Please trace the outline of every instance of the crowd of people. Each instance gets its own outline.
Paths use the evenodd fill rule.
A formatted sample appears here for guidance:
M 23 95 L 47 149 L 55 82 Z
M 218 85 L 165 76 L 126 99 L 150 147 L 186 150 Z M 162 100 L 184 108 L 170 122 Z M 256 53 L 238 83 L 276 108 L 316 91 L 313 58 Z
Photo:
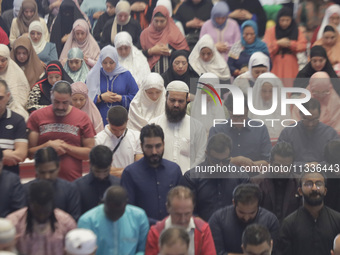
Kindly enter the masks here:
M 340 34 L 340 1 L 334 0 L 148 0 L 0 0 L 0 191 L 0 254 L 33 255 L 105 255 L 112 254 L 181 255 L 260 254 L 265 255 L 340 254 Z M 30 159 L 34 162 L 35 178 L 29 181 L 20 179 L 24 162 Z M 89 174 L 83 171 L 84 162 L 88 162 Z

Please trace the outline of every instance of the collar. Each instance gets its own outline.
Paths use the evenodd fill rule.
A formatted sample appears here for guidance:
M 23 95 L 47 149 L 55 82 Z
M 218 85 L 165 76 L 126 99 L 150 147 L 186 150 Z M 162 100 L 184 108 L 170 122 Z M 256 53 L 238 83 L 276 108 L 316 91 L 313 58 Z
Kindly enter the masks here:
M 1 119 L 6 119 L 4 118 L 8 119 L 11 118 L 12 113 L 10 109 L 6 108 L 5 112 L 4 113 L 0 118 Z
M 124 136 L 124 132 L 119 138 L 114 135 L 110 130 L 108 123 L 105 127 L 105 129 L 104 129 L 107 135 L 112 139 L 120 140 Z M 127 129 L 126 134 L 126 136 L 129 130 Z
M 190 231 L 195 229 L 196 228 L 193 217 L 191 217 L 190 220 L 188 227 L 187 226 L 186 230 L 189 234 Z M 176 225 L 173 225 L 171 219 L 171 215 L 169 215 L 169 216 L 165 221 L 165 229 L 167 229 L 171 227 L 173 227 Z

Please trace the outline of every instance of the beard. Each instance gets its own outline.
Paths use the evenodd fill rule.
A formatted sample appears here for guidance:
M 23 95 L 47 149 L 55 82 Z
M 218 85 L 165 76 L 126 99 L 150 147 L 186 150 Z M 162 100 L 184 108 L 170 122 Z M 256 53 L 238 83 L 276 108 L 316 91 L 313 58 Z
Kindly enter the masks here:
M 161 163 L 163 156 L 164 151 L 163 153 L 162 151 L 162 154 L 153 154 L 149 156 L 148 156 L 144 154 L 144 157 L 150 165 L 157 165 Z
M 304 193 L 303 192 L 303 196 L 305 203 L 306 203 L 311 206 L 318 206 L 322 204 L 324 199 L 324 194 L 322 194 L 318 191 L 312 191 L 309 195 Z
M 177 123 L 179 122 L 185 117 L 186 113 L 186 107 L 182 109 L 178 108 L 173 108 L 171 109 L 166 103 L 165 108 L 165 110 L 167 118 L 168 121 L 172 123 Z

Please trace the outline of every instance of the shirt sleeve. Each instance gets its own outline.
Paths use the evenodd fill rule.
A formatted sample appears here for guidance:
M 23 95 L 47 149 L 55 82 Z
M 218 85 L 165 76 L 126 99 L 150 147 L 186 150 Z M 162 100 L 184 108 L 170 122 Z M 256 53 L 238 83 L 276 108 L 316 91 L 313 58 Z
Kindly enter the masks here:
M 25 194 L 23 187 L 20 181 L 20 178 L 16 175 L 15 174 L 15 178 L 13 181 L 13 185 L 12 185 L 10 194 L 9 194 L 11 198 L 10 200 L 11 206 L 11 210 L 9 211 L 13 212 L 22 208 L 26 205 L 26 201 Z
M 221 224 L 219 220 L 219 215 L 217 210 L 217 214 L 216 211 L 211 217 L 209 221 L 209 224 L 213 238 L 216 250 L 216 254 L 221 255 L 227 255 L 228 253 L 224 249 L 223 233 L 222 231 Z
M 27 123 L 27 128 L 31 130 L 32 131 L 40 132 L 39 131 L 39 126 L 38 124 L 36 112 L 33 112 L 30 116 Z
M 28 142 L 27 137 L 26 126 L 24 118 L 21 117 L 16 125 L 15 136 L 14 142 Z
M 136 205 L 135 196 L 135 186 L 132 179 L 129 171 L 129 167 L 127 167 L 123 172 L 121 178 L 121 186 L 125 188 L 128 194 L 128 199 L 129 204 Z
M 81 133 L 82 137 L 87 138 L 91 138 L 95 137 L 96 133 L 94 129 L 93 125 L 91 121 L 87 115 L 84 115 L 82 129 Z
M 71 183 L 71 187 L 68 194 L 67 205 L 67 210 L 75 220 L 78 220 L 81 214 L 80 195 L 78 190 L 75 184 L 73 183 Z
M 148 219 L 144 211 L 143 212 L 140 216 L 138 222 L 140 222 L 140 228 L 138 242 L 136 250 L 136 255 L 144 255 L 145 250 L 145 246 L 147 239 L 148 232 L 149 230 L 149 226 Z

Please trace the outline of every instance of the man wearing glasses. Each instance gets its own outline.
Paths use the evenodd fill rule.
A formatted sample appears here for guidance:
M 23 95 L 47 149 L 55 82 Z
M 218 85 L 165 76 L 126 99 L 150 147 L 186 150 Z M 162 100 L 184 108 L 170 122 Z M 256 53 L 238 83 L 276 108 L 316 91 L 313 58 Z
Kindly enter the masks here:
M 299 194 L 303 197 L 304 202 L 303 206 L 287 217 L 282 224 L 279 236 L 277 250 L 279 254 L 293 255 L 308 254 L 329 254 L 332 247 L 333 240 L 340 231 L 340 214 L 324 205 L 324 198 L 327 192 L 325 177 L 320 173 L 313 173 L 305 171 L 302 175 L 300 181 L 300 186 L 298 189 Z
M 321 109 L 319 101 L 313 98 L 311 98 L 308 102 L 302 105 L 312 114 L 310 115 L 305 115 L 300 112 L 301 119 L 295 127 L 287 127 L 283 129 L 278 139 L 278 143 L 283 141 L 287 142 L 291 144 L 294 150 L 295 154 L 295 158 L 294 163 L 297 165 L 312 164 L 316 164 L 324 161 L 324 148 L 328 142 L 334 139 L 339 139 L 337 132 L 333 128 L 322 123 L 319 120 Z

